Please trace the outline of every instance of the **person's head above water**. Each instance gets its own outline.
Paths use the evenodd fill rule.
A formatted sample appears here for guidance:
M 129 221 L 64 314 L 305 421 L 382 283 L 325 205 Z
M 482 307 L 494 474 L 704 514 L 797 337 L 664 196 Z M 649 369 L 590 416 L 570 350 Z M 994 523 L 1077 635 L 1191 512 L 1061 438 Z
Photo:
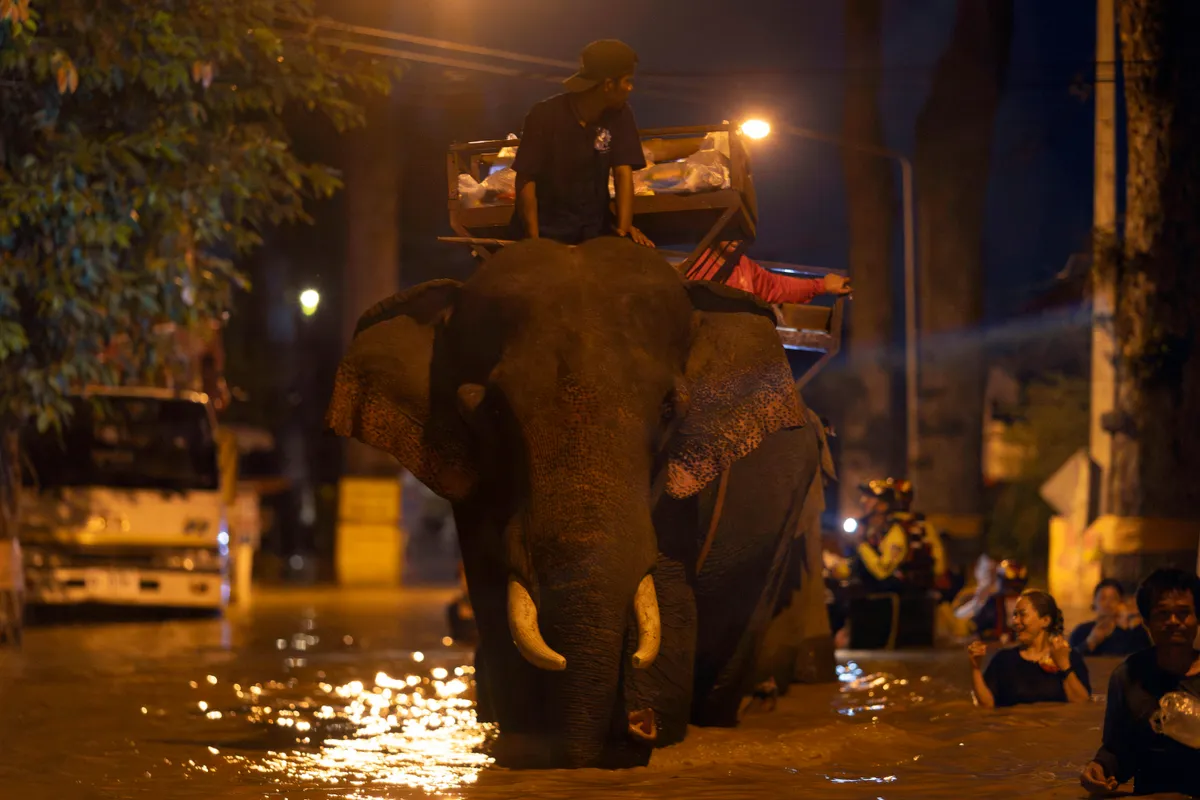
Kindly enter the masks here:
M 1034 644 L 1040 635 L 1044 634 L 1048 637 L 1063 635 L 1064 629 L 1064 617 L 1054 598 L 1046 592 L 1035 589 L 1027 589 L 1021 593 L 1013 613 L 1013 630 L 1019 643 L 1023 645 Z
M 1094 590 L 1093 597 L 1093 609 L 1100 616 L 1116 616 L 1121 610 L 1121 606 L 1125 596 L 1123 587 L 1119 581 L 1110 578 L 1099 581 Z
M 1198 628 L 1197 609 L 1200 605 L 1200 577 L 1181 569 L 1161 568 L 1151 573 L 1138 588 L 1136 598 L 1138 608 L 1155 647 L 1191 648 L 1196 640 Z
M 635 51 L 623 42 L 612 39 L 595 41 L 587 45 L 580 54 L 580 70 L 564 82 L 565 89 L 575 95 L 592 94 L 602 101 L 605 108 L 618 109 L 625 105 L 633 88 L 633 78 L 638 61 Z

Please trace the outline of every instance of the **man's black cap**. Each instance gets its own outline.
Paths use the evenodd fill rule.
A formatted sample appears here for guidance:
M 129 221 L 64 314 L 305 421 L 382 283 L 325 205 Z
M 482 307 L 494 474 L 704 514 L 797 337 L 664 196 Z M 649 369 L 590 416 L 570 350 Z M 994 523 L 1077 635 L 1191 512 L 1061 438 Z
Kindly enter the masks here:
M 574 93 L 586 91 L 609 79 L 616 80 L 633 73 L 638 62 L 637 56 L 634 50 L 623 42 L 616 40 L 600 40 L 591 43 L 584 48 L 580 56 L 580 68 L 577 73 L 564 81 L 564 85 L 568 91 Z

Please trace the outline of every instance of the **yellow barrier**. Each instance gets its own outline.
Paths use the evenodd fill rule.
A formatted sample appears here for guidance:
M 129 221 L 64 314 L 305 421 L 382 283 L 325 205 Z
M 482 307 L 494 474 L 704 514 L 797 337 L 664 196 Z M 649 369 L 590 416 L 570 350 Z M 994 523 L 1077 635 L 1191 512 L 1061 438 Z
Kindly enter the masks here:
M 399 478 L 344 477 L 339 483 L 338 516 L 339 521 L 362 524 L 399 524 L 401 520 L 402 485 Z
M 338 583 L 344 585 L 367 586 L 395 586 L 401 584 L 406 540 L 404 533 L 397 525 L 361 524 L 341 522 L 338 526 L 335 558 Z
M 399 585 L 402 579 L 406 540 L 402 525 L 402 485 L 399 478 L 347 477 L 340 481 L 335 555 L 338 584 L 364 586 Z

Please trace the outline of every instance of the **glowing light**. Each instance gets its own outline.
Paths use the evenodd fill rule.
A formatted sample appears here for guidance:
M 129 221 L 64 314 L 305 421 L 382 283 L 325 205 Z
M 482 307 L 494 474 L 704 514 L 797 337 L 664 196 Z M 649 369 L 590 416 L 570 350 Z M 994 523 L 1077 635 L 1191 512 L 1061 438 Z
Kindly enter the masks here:
M 436 667 L 431 672 L 431 676 L 436 680 L 444 680 L 448 675 L 447 669 L 440 667 Z
M 741 132 L 749 138 L 759 140 L 768 136 L 771 131 L 771 127 L 769 123 L 764 120 L 758 119 L 751 119 L 743 122 L 740 128 Z
M 412 660 L 418 663 L 423 662 L 425 657 L 422 652 L 417 651 L 412 654 Z
M 306 316 L 311 316 L 316 312 L 320 302 L 320 295 L 318 291 L 310 288 L 302 291 L 299 297 L 302 313 Z
M 216 685 L 218 682 L 218 678 L 213 675 L 209 675 L 205 678 L 210 685 Z
M 435 676 L 449 677 L 449 669 L 435 667 L 433 681 L 414 675 L 397 678 L 378 671 L 372 686 L 358 679 L 339 686 L 323 683 L 316 685 L 322 697 L 275 696 L 279 709 L 273 713 L 270 707 L 251 706 L 246 718 L 254 724 L 273 727 L 277 735 L 294 736 L 297 744 L 315 744 L 315 749 L 279 749 L 253 759 L 238 755 L 221 755 L 224 761 L 244 773 L 279 777 L 333 786 L 355 786 L 354 794 L 336 796 L 364 800 L 391 794 L 402 787 L 443 795 L 474 783 L 493 760 L 480 749 L 496 732 L 494 726 L 477 721 L 470 684 L 455 677 L 447 681 Z M 291 688 L 270 681 L 265 692 L 286 692 Z M 202 773 L 213 770 L 192 761 L 189 768 Z M 327 726 L 333 723 L 341 738 L 330 738 Z M 468 674 L 469 666 L 455 667 L 454 674 Z
M 846 518 L 843 523 L 842 527 L 844 532 L 848 534 L 852 534 L 856 532 L 858 528 L 858 521 L 853 518 Z

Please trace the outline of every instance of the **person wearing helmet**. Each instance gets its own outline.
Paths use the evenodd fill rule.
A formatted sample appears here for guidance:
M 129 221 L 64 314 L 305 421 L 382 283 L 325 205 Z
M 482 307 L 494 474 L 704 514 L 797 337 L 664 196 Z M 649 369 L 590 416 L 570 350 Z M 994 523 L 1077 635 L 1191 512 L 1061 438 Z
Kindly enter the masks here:
M 908 555 L 901 569 L 904 579 L 915 588 L 926 589 L 936 588 L 942 595 L 950 590 L 950 585 L 944 548 L 939 535 L 925 520 L 924 515 L 911 511 L 914 495 L 912 482 L 908 480 L 893 481 L 895 498 L 892 518 L 904 528 L 907 537 Z
M 856 566 L 859 580 L 868 591 L 877 592 L 900 591 L 903 587 L 897 572 L 908 555 L 908 537 L 904 527 L 895 521 L 892 516 L 897 498 L 895 481 L 889 478 L 885 480 L 874 480 L 860 485 L 864 514 L 859 521 L 862 538 L 856 549 Z
M 1013 640 L 1013 632 L 1009 624 L 1017 602 L 1026 587 L 1028 579 L 1028 568 L 1016 559 L 1004 559 L 997 568 L 998 589 L 977 613 L 973 621 L 978 635 L 985 641 L 998 641 L 1005 643 Z

